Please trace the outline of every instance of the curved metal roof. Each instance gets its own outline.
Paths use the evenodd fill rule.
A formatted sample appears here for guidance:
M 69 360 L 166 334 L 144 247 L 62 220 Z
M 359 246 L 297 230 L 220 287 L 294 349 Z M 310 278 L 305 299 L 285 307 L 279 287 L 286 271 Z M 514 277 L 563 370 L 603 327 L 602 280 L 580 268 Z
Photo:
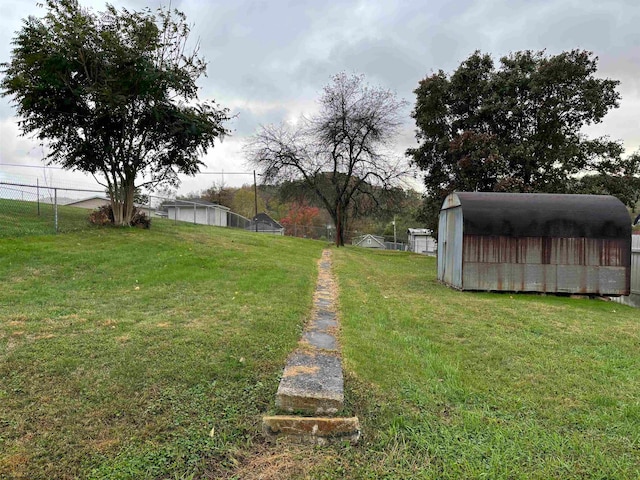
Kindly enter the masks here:
M 443 209 L 461 206 L 463 211 L 463 222 L 464 234 L 492 236 L 535 237 L 581 237 L 606 239 L 617 238 L 630 239 L 631 231 L 631 220 L 624 204 L 614 196 L 594 195 L 502 193 L 469 192 L 457 192 L 449 195 L 444 202 Z

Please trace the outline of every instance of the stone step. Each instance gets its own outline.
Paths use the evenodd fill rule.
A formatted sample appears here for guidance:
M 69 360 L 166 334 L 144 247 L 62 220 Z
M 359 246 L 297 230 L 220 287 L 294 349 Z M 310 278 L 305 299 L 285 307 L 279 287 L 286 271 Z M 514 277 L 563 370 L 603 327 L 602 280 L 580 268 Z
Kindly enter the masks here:
M 338 418 L 332 417 L 308 417 L 286 416 L 264 416 L 263 421 L 263 433 L 268 440 L 274 441 L 280 438 L 285 438 L 294 443 L 299 443 L 323 445 L 330 443 L 340 443 L 344 442 L 357 443 L 360 436 L 360 425 L 357 417 Z
M 276 396 L 276 408 L 286 412 L 294 412 L 313 415 L 334 415 L 343 408 L 344 398 L 344 390 L 342 368 L 340 358 L 335 354 L 316 351 L 305 352 L 297 350 L 288 358 Z

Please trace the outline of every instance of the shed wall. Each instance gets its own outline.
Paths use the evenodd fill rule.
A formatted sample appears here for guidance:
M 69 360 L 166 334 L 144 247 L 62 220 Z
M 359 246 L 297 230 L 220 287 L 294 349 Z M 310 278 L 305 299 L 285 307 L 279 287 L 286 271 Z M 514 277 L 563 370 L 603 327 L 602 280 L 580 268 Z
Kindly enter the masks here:
M 358 242 L 357 245 L 358 246 L 366 248 L 381 249 L 385 249 L 385 248 L 384 244 L 371 237 L 367 237 L 367 238 L 362 239 L 362 241 Z
M 449 194 L 443 203 L 439 223 L 438 280 L 457 288 L 469 290 L 526 291 L 579 293 L 607 295 L 627 295 L 630 288 L 630 272 L 631 228 L 627 210 L 619 200 L 610 196 L 531 194 L 514 194 L 460 192 Z
M 111 200 L 106 199 L 92 198 L 84 200 L 75 202 L 67 206 L 79 208 L 90 209 L 96 209 L 105 205 L 109 205 Z
M 606 295 L 624 295 L 627 291 L 627 281 L 629 258 L 629 242 L 622 240 L 582 238 L 526 237 L 516 237 L 464 235 L 463 246 L 463 272 L 462 287 L 466 290 L 530 291 L 574 293 L 586 293 Z
M 171 206 L 167 208 L 168 214 L 168 219 L 206 225 L 227 226 L 227 212 L 218 208 L 212 207 L 204 207 L 194 208 L 190 206 L 183 206 L 177 207 Z
M 409 235 L 409 242 L 410 250 L 415 253 L 425 254 L 430 253 L 434 253 L 436 250 L 436 246 L 435 239 L 431 236 L 422 234 L 418 235 Z

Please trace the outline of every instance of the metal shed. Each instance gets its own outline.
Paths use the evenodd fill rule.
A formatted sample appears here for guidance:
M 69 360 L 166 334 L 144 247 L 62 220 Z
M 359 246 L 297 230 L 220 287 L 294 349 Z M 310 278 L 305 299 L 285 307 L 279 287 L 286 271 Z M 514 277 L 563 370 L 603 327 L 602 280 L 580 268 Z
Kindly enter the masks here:
M 434 256 L 437 250 L 436 242 L 432 231 L 428 229 L 422 229 L 410 228 L 407 230 L 409 250 L 415 253 L 425 254 Z
M 631 222 L 626 207 L 613 196 L 581 195 L 456 192 L 446 198 L 440 211 L 438 239 L 438 280 L 461 290 L 504 291 L 517 291 L 611 295 L 628 295 L 630 288 Z

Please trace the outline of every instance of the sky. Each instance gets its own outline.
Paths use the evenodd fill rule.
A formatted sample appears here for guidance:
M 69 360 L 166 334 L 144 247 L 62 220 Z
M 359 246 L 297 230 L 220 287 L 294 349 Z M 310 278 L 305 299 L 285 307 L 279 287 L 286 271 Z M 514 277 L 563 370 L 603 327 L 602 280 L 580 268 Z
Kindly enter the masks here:
M 598 58 L 598 77 L 620 80 L 621 107 L 610 112 L 602 123 L 588 127 L 584 132 L 593 136 L 607 135 L 623 142 L 628 154 L 640 148 L 640 29 L 636 26 L 640 13 L 640 3 L 635 0 L 547 0 L 416 1 L 285 0 L 172 0 L 171 6 L 184 12 L 192 28 L 191 37 L 200 41 L 200 52 L 208 62 L 207 76 L 199 80 L 201 100 L 212 100 L 229 109 L 234 118 L 228 125 L 232 133 L 203 157 L 205 174 L 183 178 L 178 192 L 184 194 L 208 188 L 214 184 L 236 186 L 252 182 L 252 174 L 235 174 L 249 170 L 242 153 L 243 143 L 263 125 L 292 120 L 314 113 L 322 88 L 339 72 L 363 74 L 369 83 L 390 89 L 407 102 L 405 123 L 395 142 L 398 155 L 416 144 L 414 123 L 410 116 L 415 100 L 414 90 L 420 80 L 442 69 L 449 74 L 476 50 L 491 54 L 494 59 L 521 50 L 545 50 L 550 55 L 577 48 L 592 51 Z M 42 159 L 46 151 L 37 141 L 21 136 L 11 99 L 3 96 L 0 100 L 0 181 L 39 182 L 61 187 L 94 188 L 98 185 L 89 175 L 42 167 Z M 11 53 L 11 41 L 28 15 L 43 16 L 46 11 L 32 0 L 0 0 L 0 61 L 8 61 Z M 111 4 L 131 10 L 152 9 L 168 3 L 155 0 L 113 0 Z M 82 5 L 98 11 L 104 10 L 105 3 L 93 0 L 81 0 Z

